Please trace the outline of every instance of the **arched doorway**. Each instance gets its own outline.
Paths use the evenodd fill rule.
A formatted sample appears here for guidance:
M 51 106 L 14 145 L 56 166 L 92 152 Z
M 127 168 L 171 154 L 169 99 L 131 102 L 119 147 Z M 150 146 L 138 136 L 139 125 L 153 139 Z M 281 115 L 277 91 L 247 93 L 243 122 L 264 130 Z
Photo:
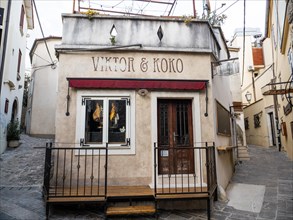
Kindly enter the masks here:
M 16 98 L 13 103 L 12 108 L 11 121 L 15 121 L 17 119 L 18 107 L 18 103 Z

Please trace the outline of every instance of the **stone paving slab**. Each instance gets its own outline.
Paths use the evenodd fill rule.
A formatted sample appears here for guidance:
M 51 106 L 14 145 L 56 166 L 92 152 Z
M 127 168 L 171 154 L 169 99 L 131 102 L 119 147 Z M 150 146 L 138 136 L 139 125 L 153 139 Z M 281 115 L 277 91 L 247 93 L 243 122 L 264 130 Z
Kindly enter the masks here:
M 268 220 L 272 219 L 277 220 L 293 220 L 293 162 L 287 158 L 284 152 L 278 152 L 276 148 L 266 148 L 255 146 L 249 146 L 249 152 L 251 157 L 251 161 L 246 161 L 236 166 L 236 170 L 231 182 L 235 183 L 254 184 L 263 185 L 266 187 L 263 204 L 260 213 L 256 213 L 238 210 L 222 202 L 215 202 L 213 207 L 212 220 Z M 28 220 L 45 219 L 45 205 L 42 199 L 42 193 L 41 189 L 43 178 L 43 170 L 45 150 L 38 147 L 45 147 L 45 143 L 52 140 L 48 139 L 34 138 L 22 134 L 21 138 L 22 144 L 17 148 L 13 149 L 9 149 L 0 156 L 0 219 L 5 220 L 28 219 Z M 61 219 L 59 220 L 80 219 L 84 220 L 91 219 L 106 219 L 101 208 L 85 206 L 52 206 L 50 219 Z M 206 210 L 193 211 L 159 211 L 159 219 L 179 219 L 206 220 Z M 128 219 L 156 219 L 152 216 L 137 217 L 119 218 L 119 220 Z
M 230 206 L 234 207 L 235 209 L 247 211 L 257 213 L 259 213 L 261 209 L 263 204 L 263 200 L 265 192 L 265 186 L 261 185 L 248 184 L 238 183 L 230 183 L 227 189 L 227 194 L 229 201 L 227 205 Z

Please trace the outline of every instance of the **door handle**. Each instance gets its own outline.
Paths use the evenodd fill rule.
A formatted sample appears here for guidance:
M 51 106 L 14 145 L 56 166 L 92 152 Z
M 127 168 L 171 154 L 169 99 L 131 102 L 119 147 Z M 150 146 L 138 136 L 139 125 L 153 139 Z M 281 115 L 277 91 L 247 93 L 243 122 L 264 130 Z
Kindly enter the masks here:
M 176 137 L 180 136 L 175 134 L 177 133 L 173 132 L 173 139 L 175 144 L 176 138 Z

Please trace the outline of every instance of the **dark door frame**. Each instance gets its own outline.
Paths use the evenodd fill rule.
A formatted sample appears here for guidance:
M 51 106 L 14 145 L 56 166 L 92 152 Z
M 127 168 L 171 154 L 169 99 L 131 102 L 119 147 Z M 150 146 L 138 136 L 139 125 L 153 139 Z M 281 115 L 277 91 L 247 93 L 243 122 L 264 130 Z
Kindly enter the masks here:
M 192 99 L 157 99 L 158 106 L 157 108 L 158 146 L 163 149 L 159 150 L 158 160 L 159 164 L 158 174 L 189 174 L 195 172 L 194 165 L 194 154 L 193 150 L 188 148 L 193 147 L 193 130 Z

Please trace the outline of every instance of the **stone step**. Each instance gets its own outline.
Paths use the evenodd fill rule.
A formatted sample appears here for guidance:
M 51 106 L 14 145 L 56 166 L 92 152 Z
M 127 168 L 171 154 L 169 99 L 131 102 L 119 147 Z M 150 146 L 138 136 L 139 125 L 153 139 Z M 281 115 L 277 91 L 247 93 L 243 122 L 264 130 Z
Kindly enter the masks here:
M 241 161 L 246 161 L 250 160 L 250 158 L 247 146 L 238 146 L 238 160 Z
M 238 149 L 238 152 L 248 152 L 248 150 L 246 149 Z
M 250 157 L 242 157 L 237 159 L 240 161 L 249 161 L 250 159 Z
M 250 158 L 250 156 L 248 155 L 240 155 L 239 154 L 238 159 L 241 158 Z
M 243 154 L 248 155 L 250 154 L 246 151 L 238 151 L 238 155 L 242 155 Z
M 148 214 L 155 214 L 156 210 L 154 205 L 149 205 L 147 206 L 135 206 L 117 207 L 108 207 L 106 211 L 106 215 L 109 216 L 129 215 L 133 215 Z
M 247 146 L 238 145 L 238 149 L 241 148 L 242 148 L 245 149 L 243 148 L 248 149 Z

